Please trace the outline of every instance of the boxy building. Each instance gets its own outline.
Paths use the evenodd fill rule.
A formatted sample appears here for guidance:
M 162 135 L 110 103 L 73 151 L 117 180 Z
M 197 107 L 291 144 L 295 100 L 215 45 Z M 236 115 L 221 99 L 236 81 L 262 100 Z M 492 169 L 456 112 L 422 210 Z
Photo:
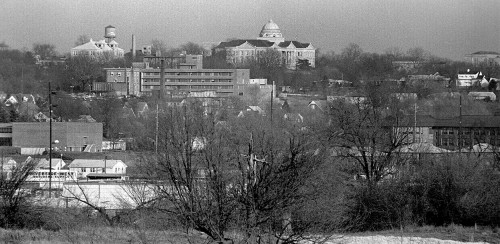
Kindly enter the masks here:
M 234 95 L 238 95 L 241 86 L 249 83 L 250 77 L 250 73 L 249 69 L 203 69 L 202 55 L 184 55 L 180 57 L 158 57 L 150 56 L 144 57 L 143 62 L 134 62 L 130 68 L 105 68 L 106 74 L 106 82 L 94 82 L 92 90 L 97 93 L 113 92 L 119 95 L 151 96 L 154 91 L 160 91 L 160 85 L 161 73 L 160 64 L 163 59 L 165 68 L 164 74 L 165 80 L 164 89 L 166 93 L 174 94 L 183 93 L 208 91 L 212 91 L 216 92 L 218 97 L 225 97 Z
M 102 123 L 70 122 L 52 122 L 52 142 L 59 142 L 51 146 L 63 151 L 75 151 L 98 152 L 102 151 L 102 143 L 103 127 Z M 49 147 L 50 141 L 49 137 L 50 127 L 48 122 L 17 122 L 12 124 L 12 135 L 12 146 L 21 148 L 21 153 L 26 154 L 37 154 Z

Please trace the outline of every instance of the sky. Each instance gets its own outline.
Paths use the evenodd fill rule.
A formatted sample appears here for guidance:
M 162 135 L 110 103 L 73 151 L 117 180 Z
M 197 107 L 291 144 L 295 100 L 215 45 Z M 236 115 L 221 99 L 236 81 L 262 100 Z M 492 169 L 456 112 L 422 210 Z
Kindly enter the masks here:
M 131 47 L 131 35 L 135 34 L 138 48 L 149 43 L 154 39 L 162 40 L 171 48 L 187 42 L 203 43 L 224 41 L 230 38 L 253 39 L 257 37 L 263 25 L 271 18 L 279 26 L 285 39 L 311 43 L 322 53 L 333 52 L 338 53 L 350 43 L 357 43 L 366 52 L 384 53 L 387 49 L 397 47 L 404 51 L 414 47 L 420 47 L 437 56 L 459 60 L 466 54 L 478 51 L 493 51 L 500 52 L 500 0 L 280 0 L 89 0 L 1 0 L 0 5 L 0 42 L 4 42 L 12 48 L 21 49 L 31 49 L 34 43 L 49 43 L 55 45 L 59 53 L 67 53 L 80 35 L 84 34 L 96 40 L 103 39 L 105 26 L 112 25 L 116 27 L 116 40 L 127 52 Z

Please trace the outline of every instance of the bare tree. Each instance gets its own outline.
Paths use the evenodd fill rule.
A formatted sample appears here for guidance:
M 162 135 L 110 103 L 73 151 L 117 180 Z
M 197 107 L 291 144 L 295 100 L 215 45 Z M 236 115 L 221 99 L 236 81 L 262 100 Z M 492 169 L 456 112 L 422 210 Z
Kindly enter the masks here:
M 4 164 L 4 159 L 2 156 L 2 171 L 0 177 L 0 226 L 4 228 L 14 227 L 20 225 L 20 219 L 21 211 L 25 211 L 29 204 L 27 201 L 27 197 L 30 193 L 26 188 L 26 181 L 31 172 L 35 169 L 37 162 L 30 159 L 23 163 L 16 165 L 9 166 Z
M 388 91 L 384 87 L 370 86 L 365 88 L 366 97 L 353 101 L 336 101 L 331 104 L 329 112 L 330 123 L 325 134 L 326 139 L 336 151 L 338 155 L 354 162 L 363 178 L 366 178 L 366 182 L 369 188 L 375 187 L 378 182 L 394 172 L 391 172 L 396 163 L 401 163 L 399 160 L 398 148 L 407 143 L 408 135 L 405 131 L 393 130 L 396 127 L 402 127 L 411 128 L 411 122 L 410 117 L 405 115 L 405 109 L 409 106 L 396 98 L 390 96 Z
M 84 44 L 90 41 L 90 39 L 86 34 L 82 34 L 81 36 L 80 34 L 75 42 L 75 46 L 83 45 Z
M 293 217 L 296 212 L 304 207 L 304 200 L 311 196 L 303 190 L 305 185 L 309 180 L 314 168 L 321 162 L 322 158 L 318 155 L 316 150 L 318 145 L 308 140 L 311 135 L 306 131 L 302 130 L 286 121 L 278 121 L 271 123 L 267 118 L 255 117 L 254 119 L 248 118 L 239 121 L 236 125 L 237 130 L 232 143 L 239 152 L 238 163 L 238 200 L 240 205 L 241 227 L 245 231 L 247 243 L 281 243 L 293 242 L 308 238 L 303 234 L 307 227 L 299 224 L 293 225 Z
M 160 54 L 160 56 L 168 56 L 168 48 L 165 42 L 161 40 L 157 39 L 153 39 L 151 42 L 152 49 L 152 53 L 153 55 Z
M 164 110 L 160 118 L 161 129 L 159 133 L 159 153 L 156 157 L 156 161 L 152 169 L 158 181 L 158 198 L 157 207 L 176 214 L 186 228 L 190 228 L 204 233 L 214 240 L 221 241 L 225 239 L 225 233 L 227 229 L 235 208 L 234 196 L 226 191 L 231 186 L 231 152 L 225 148 L 227 140 L 222 128 L 217 126 L 215 119 L 212 115 L 205 115 L 202 106 L 192 106 Z
M 55 46 L 51 44 L 47 44 L 35 43 L 33 46 L 33 51 L 35 55 L 41 55 L 39 56 L 43 59 L 52 57 L 56 55 Z

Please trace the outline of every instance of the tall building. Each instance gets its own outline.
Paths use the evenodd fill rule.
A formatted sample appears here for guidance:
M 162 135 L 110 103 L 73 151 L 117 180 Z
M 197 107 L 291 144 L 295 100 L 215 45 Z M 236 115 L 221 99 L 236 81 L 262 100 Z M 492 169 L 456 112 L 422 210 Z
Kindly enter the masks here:
M 104 39 L 97 41 L 90 39 L 89 42 L 83 44 L 73 48 L 70 50 L 71 57 L 82 56 L 87 56 L 96 57 L 104 55 L 110 55 L 116 58 L 120 58 L 124 57 L 124 50 L 118 47 L 118 43 L 115 40 L 116 35 L 115 32 L 116 28 L 110 25 L 105 28 L 105 36 L 106 40 Z
M 154 91 L 160 91 L 161 70 L 159 66 L 160 60 L 164 60 L 166 68 L 164 72 L 165 81 L 164 92 L 172 94 L 178 93 L 187 94 L 191 92 L 214 91 L 218 97 L 225 97 L 239 94 L 238 88 L 237 84 L 245 84 L 249 82 L 249 75 L 250 71 L 247 69 L 202 69 L 202 55 L 184 55 L 178 59 L 177 57 L 153 57 L 155 56 L 144 57 L 144 62 L 134 62 L 131 68 L 105 68 L 106 74 L 106 82 L 95 82 L 93 85 L 93 91 L 97 93 L 101 93 L 113 91 L 120 95 L 126 95 L 145 96 L 152 95 Z
M 226 53 L 226 60 L 230 63 L 237 64 L 241 64 L 253 59 L 256 59 L 261 54 L 267 50 L 277 50 L 281 55 L 282 62 L 288 69 L 296 69 L 297 64 L 300 60 L 307 61 L 311 67 L 315 67 L 316 48 L 310 43 L 303 43 L 296 41 L 286 41 L 278 25 L 271 20 L 264 25 L 259 35 L 256 39 L 239 39 L 226 42 L 222 42 L 214 48 L 213 52 L 215 53 L 225 51 Z

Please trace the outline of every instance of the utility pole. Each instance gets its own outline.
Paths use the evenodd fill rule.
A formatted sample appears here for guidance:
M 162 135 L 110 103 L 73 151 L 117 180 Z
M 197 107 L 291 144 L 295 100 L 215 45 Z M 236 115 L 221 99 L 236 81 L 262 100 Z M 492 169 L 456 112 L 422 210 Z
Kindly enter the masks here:
M 417 142 L 416 141 L 416 136 L 417 120 L 417 105 L 415 100 L 414 107 L 414 121 L 413 136 L 413 143 Z
M 48 84 L 49 88 L 49 198 L 51 198 L 52 178 L 52 98 L 51 100 L 52 93 L 50 80 Z
M 273 83 L 271 91 L 271 105 L 270 110 L 271 110 L 270 114 L 271 112 L 270 119 L 272 123 L 273 120 L 273 104 L 274 88 L 274 84 L 275 84 L 273 80 Z
M 459 148 L 459 153 L 461 153 L 461 149 L 463 145 L 462 144 L 461 136 L 462 132 L 462 96 L 460 93 L 459 110 L 459 136 L 458 140 L 459 140 L 458 144 Z

